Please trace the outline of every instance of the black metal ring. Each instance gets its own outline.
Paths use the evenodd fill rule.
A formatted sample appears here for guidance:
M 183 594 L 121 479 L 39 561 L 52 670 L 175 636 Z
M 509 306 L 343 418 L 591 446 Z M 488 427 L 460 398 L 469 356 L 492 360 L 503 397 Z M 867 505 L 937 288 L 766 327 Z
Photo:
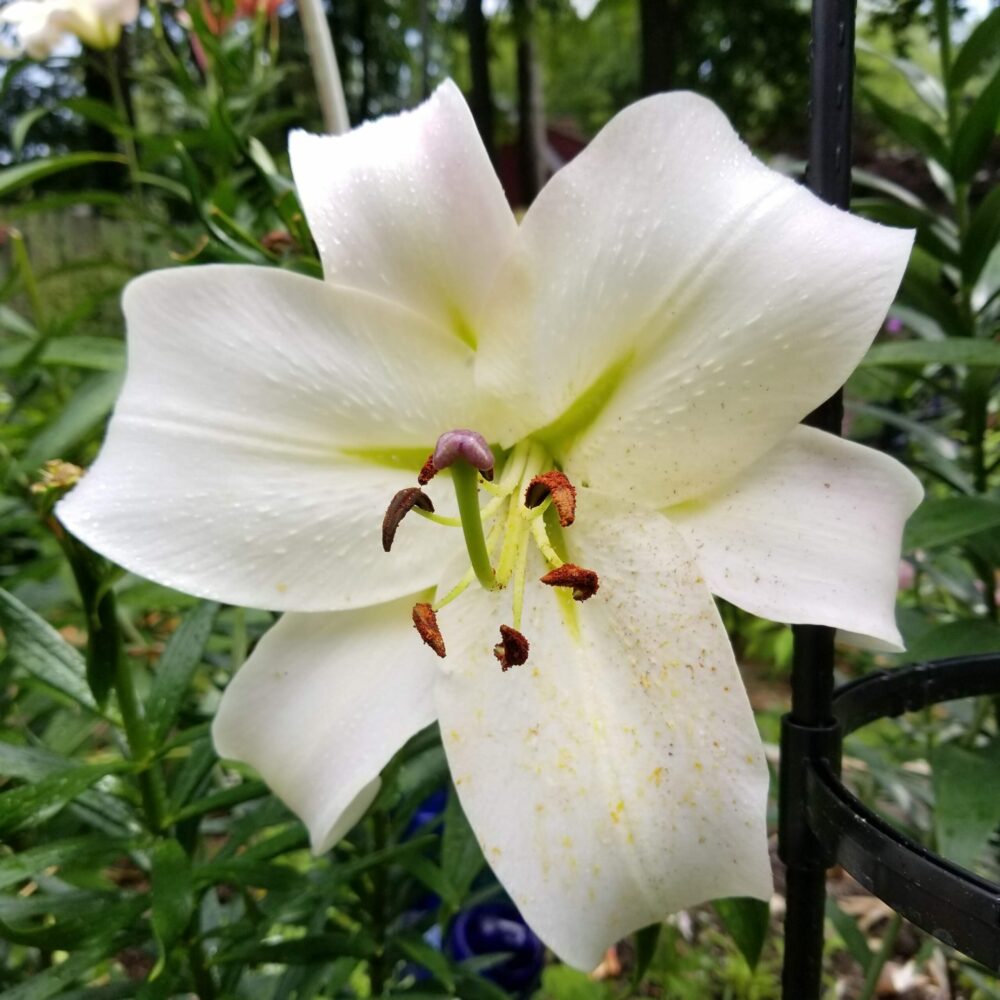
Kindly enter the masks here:
M 824 760 L 809 761 L 807 783 L 809 825 L 813 832 L 855 879 L 898 912 L 939 939 L 993 970 L 1000 969 L 1000 887 L 953 863 L 913 841 L 865 806 L 850 792 Z M 940 702 L 979 695 L 1000 693 L 1000 653 L 957 658 L 872 674 L 836 690 L 833 701 L 834 715 L 846 734 L 882 717 L 892 717 Z

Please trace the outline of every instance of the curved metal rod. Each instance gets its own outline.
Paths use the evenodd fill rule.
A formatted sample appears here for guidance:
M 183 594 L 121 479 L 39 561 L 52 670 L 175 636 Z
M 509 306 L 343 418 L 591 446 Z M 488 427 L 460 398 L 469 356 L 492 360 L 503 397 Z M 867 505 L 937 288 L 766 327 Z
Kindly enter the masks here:
M 993 970 L 1000 969 L 1000 888 L 912 840 L 869 809 L 846 788 L 826 761 L 814 759 L 807 764 L 807 810 L 810 827 L 823 844 L 834 851 L 838 862 L 865 887 L 898 912 L 934 936 Z M 847 733 L 875 720 L 958 698 L 1000 692 L 1000 654 L 960 658 L 870 675 L 839 689 L 834 696 L 834 714 Z

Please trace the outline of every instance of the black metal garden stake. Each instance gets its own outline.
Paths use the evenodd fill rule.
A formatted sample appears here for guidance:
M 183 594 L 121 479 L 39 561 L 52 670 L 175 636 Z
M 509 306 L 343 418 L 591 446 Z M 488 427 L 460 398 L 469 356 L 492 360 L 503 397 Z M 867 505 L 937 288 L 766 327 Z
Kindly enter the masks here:
M 779 783 L 779 853 L 787 868 L 783 995 L 786 1000 L 818 1000 L 820 991 L 825 902 L 825 871 L 833 860 L 809 829 L 806 808 L 807 763 L 813 759 L 826 759 L 835 772 L 839 772 L 840 733 L 832 715 L 834 629 L 818 626 L 800 626 L 795 629 L 791 711 L 782 721 L 781 759 Z M 855 9 L 855 0 L 814 0 L 812 11 L 811 86 L 808 185 L 815 194 L 827 202 L 846 209 L 850 195 L 851 135 Z M 805 419 L 809 424 L 839 435 L 843 411 L 839 392 Z
M 827 867 L 838 862 L 860 882 L 914 923 L 993 970 L 1000 970 L 1000 888 L 909 840 L 859 802 L 839 781 L 841 736 L 879 718 L 916 710 L 941 701 L 1000 692 L 1000 655 L 966 657 L 871 675 L 835 691 L 833 684 L 833 629 L 814 626 L 796 627 L 790 711 L 782 721 L 781 758 L 779 781 L 779 853 L 787 868 L 785 951 L 782 985 L 784 1000 L 820 1000 Z M 830 203 L 846 209 L 850 192 L 852 92 L 854 60 L 855 0 L 813 0 L 812 88 L 808 183 L 813 192 Z M 806 423 L 839 435 L 843 401 L 839 393 L 808 416 Z

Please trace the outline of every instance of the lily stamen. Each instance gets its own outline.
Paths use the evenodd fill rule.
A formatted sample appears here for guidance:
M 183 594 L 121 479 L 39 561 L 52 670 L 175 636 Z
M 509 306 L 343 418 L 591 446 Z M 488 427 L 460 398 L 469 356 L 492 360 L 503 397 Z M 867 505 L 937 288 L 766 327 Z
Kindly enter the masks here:
M 505 672 L 512 667 L 522 665 L 527 661 L 530 644 L 524 635 L 516 629 L 502 624 L 499 628 L 502 640 L 494 646 L 494 654 L 501 665 L 501 669 Z
M 444 640 L 437 622 L 436 613 L 430 604 L 421 602 L 414 605 L 412 612 L 412 618 L 414 626 L 423 640 L 440 658 L 444 658 L 446 653 Z
M 599 578 L 595 571 L 581 567 L 571 563 L 565 563 L 549 571 L 539 581 L 550 586 L 572 588 L 573 598 L 577 601 L 586 601 L 599 590 Z
M 551 471 L 535 476 L 528 485 L 524 498 L 525 507 L 537 508 L 546 498 L 550 498 L 557 511 L 561 528 L 569 527 L 575 519 L 576 497 L 576 489 L 565 474 L 558 470 Z
M 408 512 L 415 507 L 419 510 L 429 513 L 434 513 L 434 507 L 430 498 L 419 487 L 408 487 L 397 492 L 390 502 L 383 518 L 382 529 L 382 544 L 385 552 L 390 552 L 399 525 Z

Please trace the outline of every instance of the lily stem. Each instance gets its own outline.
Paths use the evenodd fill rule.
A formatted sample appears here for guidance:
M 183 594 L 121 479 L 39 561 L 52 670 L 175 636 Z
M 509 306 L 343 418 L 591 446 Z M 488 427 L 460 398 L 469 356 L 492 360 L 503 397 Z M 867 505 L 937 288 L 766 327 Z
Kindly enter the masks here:
M 498 586 L 487 548 L 479 506 L 478 487 L 478 471 L 471 465 L 463 461 L 457 461 L 451 467 L 451 471 L 465 540 L 470 562 L 477 578 L 485 590 L 495 590 Z
M 158 833 L 163 829 L 165 808 L 162 784 L 156 765 L 152 758 L 152 750 L 146 725 L 135 689 L 131 666 L 123 650 L 119 650 L 115 663 L 114 686 L 130 752 L 133 758 L 140 762 L 141 769 L 137 776 L 139 787 L 148 824 L 151 830 Z

